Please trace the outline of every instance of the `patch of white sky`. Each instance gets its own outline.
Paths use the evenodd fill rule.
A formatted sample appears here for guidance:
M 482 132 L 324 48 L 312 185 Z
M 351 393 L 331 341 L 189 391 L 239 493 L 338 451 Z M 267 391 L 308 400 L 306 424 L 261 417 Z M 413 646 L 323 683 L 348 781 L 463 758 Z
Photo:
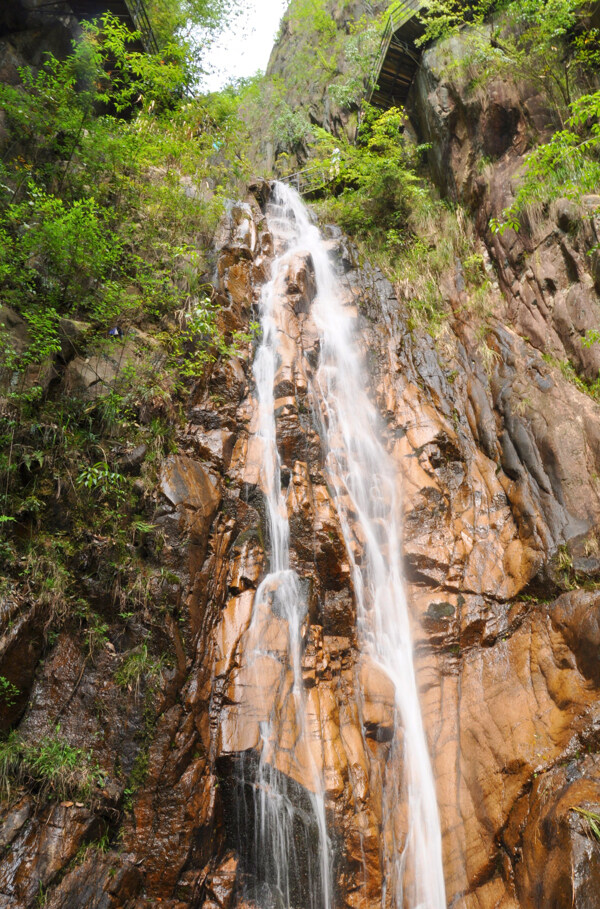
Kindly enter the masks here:
M 233 20 L 227 29 L 214 41 L 204 62 L 208 73 L 201 79 L 200 88 L 204 91 L 216 91 L 234 80 L 254 75 L 258 71 L 265 71 L 283 13 L 288 5 L 288 0 L 242 0 L 242 10 Z

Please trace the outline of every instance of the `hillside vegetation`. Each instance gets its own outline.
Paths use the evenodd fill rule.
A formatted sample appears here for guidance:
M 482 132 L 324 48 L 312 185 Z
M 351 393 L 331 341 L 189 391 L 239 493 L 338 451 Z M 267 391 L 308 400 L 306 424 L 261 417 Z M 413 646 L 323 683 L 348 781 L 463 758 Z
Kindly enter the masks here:
M 50 59 L 38 72 L 23 69 L 21 86 L 0 85 L 7 135 L 0 172 L 0 318 L 2 412 L 0 476 L 2 597 L 34 600 L 45 607 L 44 632 L 48 641 L 65 622 L 82 626 L 92 649 L 107 627 L 83 595 L 76 577 L 86 563 L 117 600 L 115 615 L 130 616 L 138 590 L 141 553 L 152 552 L 151 527 L 144 513 L 144 489 L 154 483 L 158 464 L 171 447 L 181 400 L 217 358 L 245 339 L 222 332 L 209 278 L 212 238 L 228 199 L 242 191 L 250 175 L 241 139 L 244 129 L 227 94 L 193 101 L 183 91 L 187 76 L 185 53 L 174 44 L 163 58 L 130 51 L 131 35 L 108 15 L 99 26 L 90 26 L 67 60 Z M 147 448 L 142 483 L 125 467 L 129 451 Z

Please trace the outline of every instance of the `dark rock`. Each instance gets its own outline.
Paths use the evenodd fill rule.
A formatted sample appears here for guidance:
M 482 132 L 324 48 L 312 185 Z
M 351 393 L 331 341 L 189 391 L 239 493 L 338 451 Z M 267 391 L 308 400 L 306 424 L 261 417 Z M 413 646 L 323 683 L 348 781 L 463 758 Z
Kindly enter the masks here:
M 119 909 L 125 905 L 140 892 L 143 879 L 140 869 L 115 854 L 105 856 L 92 854 L 83 864 L 69 871 L 46 902 L 48 909 L 74 909 L 85 906 L 85 909 Z
M 58 325 L 58 331 L 61 344 L 61 350 L 60 354 L 61 358 L 64 362 L 68 362 L 76 356 L 79 356 L 84 353 L 86 344 L 86 336 L 90 328 L 89 323 L 78 321 L 68 318 L 60 318 Z
M 42 611 L 39 607 L 33 606 L 27 607 L 17 600 L 11 602 L 7 597 L 0 612 L 0 675 L 13 687 L 11 696 L 2 693 L 0 704 L 0 731 L 7 731 L 22 715 L 28 702 L 43 646 L 43 622 L 40 618 Z
M 581 209 L 573 200 L 564 198 L 559 200 L 555 203 L 556 215 L 556 221 L 561 230 L 567 233 L 574 230 L 581 220 Z
M 249 191 L 253 194 L 262 208 L 266 205 L 269 200 L 271 193 L 271 187 L 270 182 L 262 178 L 258 178 L 250 183 L 248 187 Z
M 148 450 L 147 445 L 141 444 L 132 450 L 127 452 L 120 457 L 118 461 L 119 469 L 124 473 L 138 475 L 145 458 Z

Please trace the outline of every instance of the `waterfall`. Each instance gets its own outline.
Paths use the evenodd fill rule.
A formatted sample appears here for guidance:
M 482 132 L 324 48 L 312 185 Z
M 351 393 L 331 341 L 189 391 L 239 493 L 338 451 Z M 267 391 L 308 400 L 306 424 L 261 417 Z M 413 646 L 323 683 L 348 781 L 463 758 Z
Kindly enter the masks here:
M 300 629 L 307 609 L 299 578 L 290 568 L 290 530 L 281 485 L 280 459 L 277 452 L 273 389 L 278 357 L 277 296 L 273 291 L 287 255 L 310 252 L 315 271 L 316 291 L 312 312 L 320 337 L 320 361 L 310 389 L 325 456 L 325 464 L 350 562 L 357 609 L 358 635 L 361 652 L 380 665 L 395 684 L 397 727 L 390 753 L 402 756 L 403 781 L 388 773 L 384 782 L 384 820 L 391 817 L 401 795 L 407 800 L 408 830 L 399 842 L 390 823 L 391 836 L 381 840 L 385 885 L 382 904 L 404 909 L 442 909 L 446 906 L 441 849 L 441 836 L 433 774 L 422 721 L 413 662 L 411 635 L 401 567 L 401 523 L 397 472 L 383 444 L 380 419 L 368 395 L 366 378 L 354 334 L 355 325 L 342 300 L 341 289 L 322 239 L 297 193 L 283 184 L 274 185 L 269 225 L 275 238 L 285 249 L 275 260 L 272 279 L 264 289 L 261 302 L 262 341 L 254 366 L 259 408 L 259 433 L 264 449 L 263 478 L 271 545 L 270 571 L 257 592 L 251 628 L 256 626 L 256 654 L 260 653 L 260 606 L 271 597 L 271 610 L 284 617 L 289 626 L 289 661 L 292 671 L 291 695 L 298 728 L 306 735 L 306 714 L 302 682 Z M 276 777 L 270 763 L 273 729 L 267 722 L 262 731 L 262 747 L 255 794 L 256 860 L 264 865 L 263 875 L 276 888 L 285 906 L 290 906 L 292 821 L 286 784 Z M 315 764 L 314 779 L 305 823 L 317 832 L 320 859 L 314 871 L 318 883 L 310 888 L 310 909 L 331 905 L 331 875 L 322 786 Z
M 305 587 L 290 566 L 290 530 L 285 499 L 282 493 L 281 461 L 277 450 L 274 387 L 279 355 L 280 328 L 277 317 L 278 285 L 285 269 L 288 256 L 285 250 L 274 262 L 270 281 L 264 286 L 260 301 L 260 322 L 262 339 L 253 366 L 258 404 L 258 437 L 262 451 L 261 485 L 266 503 L 270 548 L 269 570 L 256 592 L 247 645 L 250 659 L 257 666 L 253 684 L 256 691 L 261 690 L 260 659 L 266 652 L 267 628 L 278 618 L 285 622 L 287 661 L 292 679 L 283 676 L 279 687 L 285 691 L 278 704 L 284 703 L 287 711 L 288 737 L 298 739 L 288 750 L 298 752 L 298 740 L 303 746 L 304 768 L 303 779 L 309 781 L 303 790 L 277 768 L 278 749 L 283 745 L 276 738 L 281 719 L 274 704 L 270 714 L 261 724 L 258 766 L 252 756 L 246 755 L 242 776 L 251 780 L 253 837 L 250 859 L 253 874 L 263 889 L 250 895 L 261 905 L 282 907 L 299 906 L 306 909 L 331 909 L 331 887 L 330 847 L 326 827 L 323 781 L 310 747 L 306 700 L 302 676 L 301 628 L 307 612 Z M 240 832 L 248 827 L 246 817 L 239 825 Z

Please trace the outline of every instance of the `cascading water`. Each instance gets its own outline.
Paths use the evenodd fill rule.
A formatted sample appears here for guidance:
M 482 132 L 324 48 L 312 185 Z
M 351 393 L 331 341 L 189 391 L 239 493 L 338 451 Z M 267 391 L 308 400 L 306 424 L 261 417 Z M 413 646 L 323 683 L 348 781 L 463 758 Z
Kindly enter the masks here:
M 299 577 L 290 567 L 290 529 L 281 480 L 281 461 L 277 450 L 274 388 L 281 336 L 276 310 L 277 288 L 285 271 L 288 254 L 284 251 L 273 263 L 271 279 L 263 289 L 260 302 L 261 343 L 254 362 L 254 373 L 258 403 L 258 438 L 262 448 L 262 468 L 261 485 L 266 502 L 270 543 L 270 570 L 256 592 L 247 646 L 251 664 L 260 667 L 260 659 L 266 652 L 267 627 L 277 618 L 285 621 L 288 671 L 281 680 L 279 696 L 267 720 L 261 722 L 260 760 L 242 770 L 243 777 L 251 778 L 252 810 L 254 833 L 250 859 L 253 874 L 263 889 L 251 895 L 263 906 L 301 906 L 307 909 L 329 909 L 331 902 L 330 848 L 326 828 L 323 782 L 310 748 L 306 704 L 301 665 L 301 628 L 307 612 L 305 589 Z M 283 710 L 287 712 L 294 745 L 287 748 L 304 757 L 304 779 L 309 781 L 310 788 L 295 786 L 292 779 L 277 768 L 277 755 L 283 744 L 275 739 Z M 260 691 L 263 680 L 257 667 L 254 688 Z M 246 830 L 246 823 L 241 822 L 239 829 Z
M 259 605 L 270 589 L 289 625 L 289 650 L 293 676 L 292 695 L 299 729 L 305 727 L 300 659 L 300 628 L 306 608 L 297 576 L 289 568 L 289 526 L 281 487 L 280 464 L 276 446 L 273 385 L 277 358 L 277 332 L 274 287 L 286 255 L 310 252 L 314 266 L 317 292 L 312 315 L 320 335 L 320 364 L 313 382 L 312 394 L 326 456 L 326 467 L 351 564 L 361 650 L 377 662 L 395 683 L 397 713 L 402 735 L 397 732 L 391 749 L 402 749 L 408 830 L 400 843 L 392 831 L 391 841 L 382 847 L 385 887 L 382 904 L 407 909 L 443 909 L 446 905 L 441 850 L 441 835 L 433 775 L 421 715 L 413 663 L 410 627 L 401 569 L 401 523 L 396 471 L 382 443 L 379 418 L 367 394 L 364 374 L 353 331 L 353 320 L 341 300 L 340 288 L 325 245 L 298 195 L 286 185 L 275 184 L 272 204 L 277 213 L 277 224 L 269 222 L 276 240 L 282 224 L 288 236 L 286 253 L 275 261 L 272 281 L 265 287 L 261 304 L 262 343 L 256 359 L 255 372 L 260 408 L 260 435 L 264 444 L 264 480 L 271 537 L 271 570 L 255 597 Z M 286 792 L 276 786 L 269 763 L 273 728 L 264 728 L 258 791 L 260 804 L 256 806 L 260 848 L 278 874 L 276 885 L 288 907 L 291 833 L 285 810 Z M 330 901 L 329 862 L 322 791 L 315 773 L 311 810 L 319 839 L 320 866 L 319 905 L 327 907 Z M 400 780 L 387 778 L 384 785 L 384 816 L 391 816 L 400 793 Z

